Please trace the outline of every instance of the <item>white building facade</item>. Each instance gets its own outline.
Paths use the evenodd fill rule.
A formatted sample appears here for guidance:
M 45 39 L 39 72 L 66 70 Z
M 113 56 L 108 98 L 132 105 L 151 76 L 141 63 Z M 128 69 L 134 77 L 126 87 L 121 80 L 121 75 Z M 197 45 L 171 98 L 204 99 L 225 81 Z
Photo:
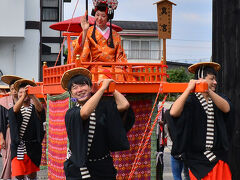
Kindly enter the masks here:
M 1 24 L 0 33 L 0 69 L 3 74 L 9 74 L 21 76 L 30 79 L 34 78 L 35 79 L 39 79 L 39 68 L 40 46 L 40 29 L 28 29 L 26 22 L 36 22 L 40 23 L 40 0 L 0 0 L 0 20 Z
M 49 28 L 49 25 L 58 22 L 62 20 L 62 0 L 0 0 L 0 23 L 1 21 L 0 30 L 0 70 L 3 75 L 17 75 L 29 79 L 34 79 L 35 81 L 39 81 L 41 76 L 41 71 L 42 61 L 51 61 L 56 60 L 56 55 L 60 49 L 61 41 L 61 36 L 60 32 L 54 31 Z
M 124 49 L 127 56 L 128 62 L 141 63 L 158 63 L 161 61 L 162 53 L 162 40 L 158 38 L 158 35 L 157 22 L 143 21 L 114 21 L 113 23 L 123 28 L 123 31 L 119 32 L 121 36 L 122 40 L 122 44 Z

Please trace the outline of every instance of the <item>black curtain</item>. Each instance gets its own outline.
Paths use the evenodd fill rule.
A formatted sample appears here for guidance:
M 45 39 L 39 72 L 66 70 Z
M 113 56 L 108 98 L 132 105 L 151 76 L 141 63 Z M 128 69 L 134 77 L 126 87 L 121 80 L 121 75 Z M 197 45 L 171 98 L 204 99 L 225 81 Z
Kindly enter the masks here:
M 212 57 L 213 61 L 221 64 L 222 68 L 221 72 L 218 75 L 218 85 L 219 91 L 227 95 L 231 100 L 235 108 L 235 119 L 236 123 L 234 124 L 235 129 L 233 133 L 234 137 L 231 149 L 230 160 L 230 164 L 233 175 L 233 180 L 240 180 L 240 0 L 213 0 L 213 42 Z

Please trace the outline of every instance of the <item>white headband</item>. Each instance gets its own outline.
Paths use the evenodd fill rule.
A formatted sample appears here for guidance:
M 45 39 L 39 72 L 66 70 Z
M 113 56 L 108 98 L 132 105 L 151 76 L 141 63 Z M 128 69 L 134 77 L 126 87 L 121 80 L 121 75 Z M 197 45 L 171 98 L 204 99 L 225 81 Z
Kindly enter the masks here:
M 203 78 L 204 74 L 203 76 L 204 68 L 204 66 L 201 66 L 198 70 L 198 79 L 201 78 Z

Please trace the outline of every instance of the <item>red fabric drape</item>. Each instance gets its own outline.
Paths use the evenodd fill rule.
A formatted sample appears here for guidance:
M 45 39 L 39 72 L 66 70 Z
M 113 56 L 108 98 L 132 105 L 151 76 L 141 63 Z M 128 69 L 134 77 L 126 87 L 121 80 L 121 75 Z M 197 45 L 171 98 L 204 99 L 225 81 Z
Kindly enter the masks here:
M 135 101 L 131 101 L 131 107 L 132 107 L 135 114 L 135 119 L 136 117 L 135 123 L 133 127 L 128 133 L 128 137 L 130 144 L 130 150 L 126 151 L 119 152 L 113 153 L 114 163 L 115 167 L 118 171 L 118 174 L 117 179 L 119 180 L 123 179 L 127 179 L 129 175 L 140 144 L 143 137 L 144 132 L 146 128 L 146 125 L 152 109 L 152 101 L 150 100 L 137 100 Z M 138 167 L 135 172 L 133 178 L 134 179 L 138 180 L 139 179 L 150 179 L 151 173 L 151 141 L 149 141 L 149 143 L 144 151 L 144 155 L 140 159 Z M 149 131 L 151 127 L 149 125 L 147 133 Z
M 48 179 L 51 180 L 61 180 L 65 179 L 65 176 L 63 168 L 63 164 L 66 158 L 67 148 L 67 136 L 65 124 L 65 114 L 66 112 L 69 108 L 69 98 L 64 99 L 66 100 L 49 101 L 49 129 L 48 134 L 49 132 L 48 143 Z

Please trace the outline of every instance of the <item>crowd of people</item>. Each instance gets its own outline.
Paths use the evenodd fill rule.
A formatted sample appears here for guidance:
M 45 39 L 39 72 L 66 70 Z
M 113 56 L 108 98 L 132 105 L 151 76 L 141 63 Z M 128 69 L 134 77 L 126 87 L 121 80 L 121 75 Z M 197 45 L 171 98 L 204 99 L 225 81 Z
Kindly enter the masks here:
M 181 173 L 184 168 L 185 180 L 231 180 L 231 173 L 228 162 L 228 153 L 231 141 L 231 133 L 234 122 L 232 118 L 233 108 L 229 99 L 224 95 L 216 93 L 217 82 L 216 77 L 221 65 L 211 62 L 193 64 L 188 70 L 195 75 L 195 79 L 189 82 L 188 86 L 181 96 L 175 101 L 170 109 L 166 111 L 164 117 L 173 143 L 171 153 L 171 160 L 174 180 L 181 180 Z M 67 180 L 81 179 L 111 180 L 116 179 L 117 171 L 114 167 L 110 152 L 128 150 L 130 146 L 126 134 L 133 127 L 135 119 L 133 110 L 125 96 L 116 90 L 108 97 L 103 96 L 110 83 L 114 83 L 110 73 L 99 76 L 99 88 L 93 95 L 92 90 L 92 78 L 91 71 L 93 67 L 87 66 L 80 68 L 75 68 L 65 72 L 62 77 L 61 82 L 62 88 L 70 93 L 71 99 L 75 101 L 76 105 L 68 110 L 65 117 L 65 122 L 69 143 L 67 158 L 64 164 L 64 171 Z M 35 82 L 16 76 L 2 76 L 2 81 L 9 85 L 10 95 L 0 99 L 0 133 L 3 164 L 2 179 L 10 179 L 14 177 L 18 179 L 37 179 L 41 158 L 42 150 L 41 145 L 44 135 L 45 110 L 39 100 L 33 95 L 27 94 L 29 86 L 36 86 Z M 121 45 L 121 39 L 118 33 L 111 28 L 111 20 L 117 7 L 117 0 L 95 0 L 92 14 L 96 20 L 94 26 L 90 27 L 85 17 L 81 22 L 82 32 L 75 42 L 73 58 L 75 62 L 78 54 L 81 62 L 127 62 L 126 56 Z M 208 83 L 208 89 L 201 93 L 193 93 L 197 83 Z M 120 72 L 115 79 L 122 81 L 126 78 L 121 67 L 116 67 L 116 72 Z M 102 66 L 97 70 L 100 72 L 111 72 L 111 68 Z M 110 28 L 106 25 L 110 20 Z

